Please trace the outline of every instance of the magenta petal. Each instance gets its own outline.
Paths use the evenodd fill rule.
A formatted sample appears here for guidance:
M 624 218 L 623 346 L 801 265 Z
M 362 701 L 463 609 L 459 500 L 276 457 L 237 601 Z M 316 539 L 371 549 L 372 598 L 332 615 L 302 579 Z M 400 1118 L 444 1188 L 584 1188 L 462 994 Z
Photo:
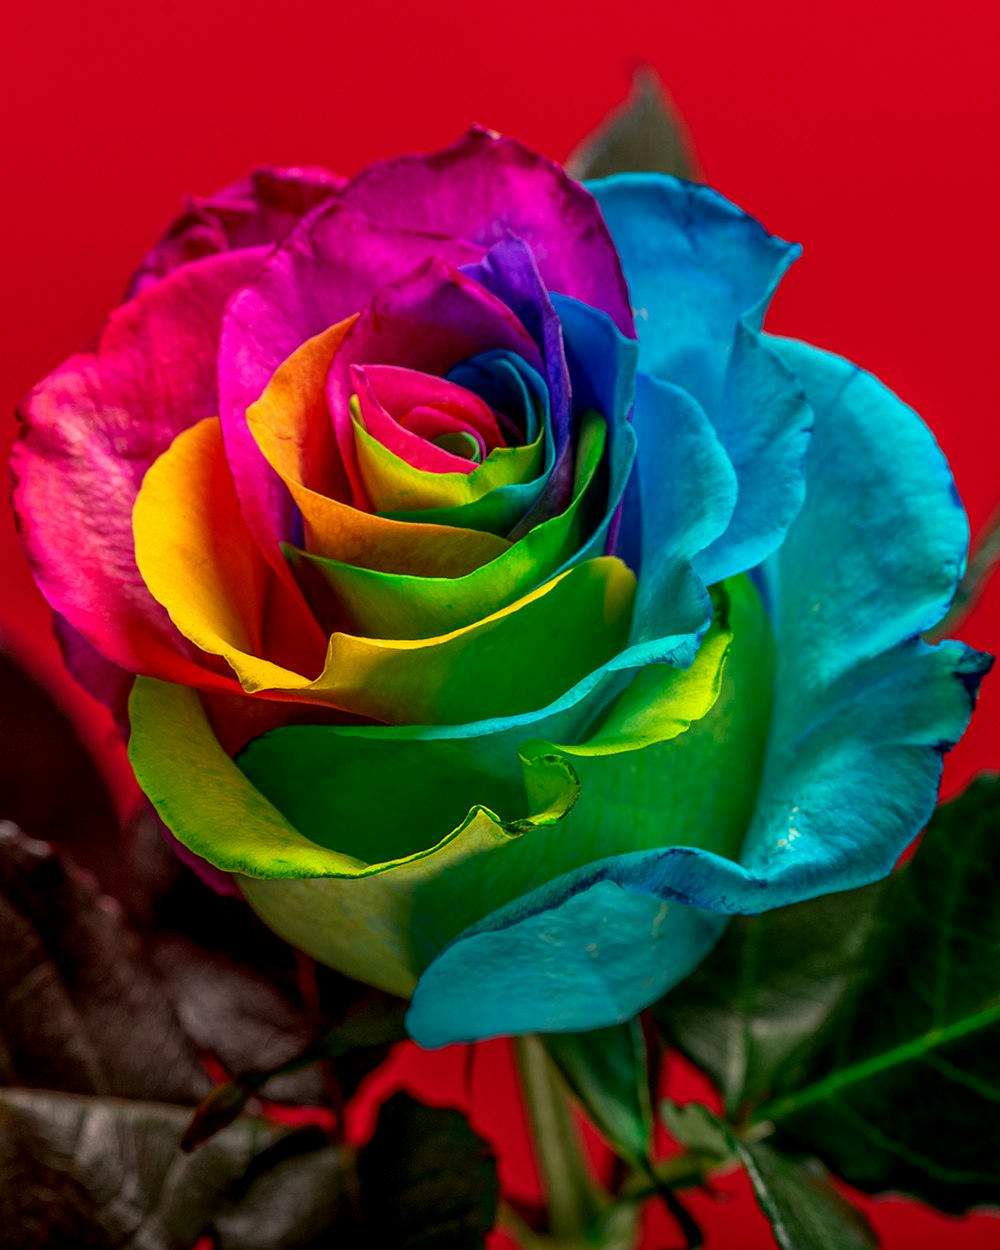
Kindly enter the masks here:
M 407 230 L 383 227 L 334 201 L 313 212 L 273 254 L 258 275 L 232 300 L 224 319 L 219 367 L 220 413 L 228 461 L 233 473 L 243 514 L 266 555 L 283 577 L 288 571 L 279 546 L 291 533 L 292 505 L 286 489 L 267 464 L 247 426 L 246 410 L 261 394 L 279 365 L 308 339 L 363 309 L 377 289 L 413 270 L 430 256 L 440 256 L 459 266 L 479 258 L 483 251 L 470 243 Z
M 232 689 L 233 679 L 202 668 L 203 660 L 177 633 L 163 608 L 150 596 L 135 565 L 131 510 L 145 471 L 181 431 L 216 411 L 215 350 L 223 308 L 230 295 L 260 266 L 261 251 L 250 249 L 209 258 L 181 268 L 112 313 L 93 351 L 74 355 L 39 384 L 22 403 L 20 439 L 13 452 L 14 501 L 23 540 L 40 587 L 54 609 L 105 657 L 127 670 L 220 689 Z
M 125 670 L 102 655 L 59 613 L 54 613 L 54 632 L 60 647 L 65 665 L 72 676 L 89 694 L 109 709 L 122 736 L 127 739 L 128 727 L 127 703 L 134 681 L 134 674 Z
M 146 256 L 131 280 L 128 293 L 131 297 L 182 265 L 209 255 L 231 250 L 274 244 L 281 241 L 307 213 L 336 194 L 345 182 L 342 178 L 322 168 L 264 168 L 206 198 L 191 197 L 185 209 Z
M 397 457 L 422 471 L 440 473 L 470 473 L 476 466 L 476 462 L 452 453 L 429 440 L 441 434 L 469 431 L 475 439 L 482 457 L 485 451 L 485 443 L 477 427 L 490 421 L 496 430 L 496 423 L 487 405 L 477 397 L 458 386 L 443 379 L 407 369 L 352 366 L 350 370 L 351 385 L 367 432 Z M 470 411 L 470 417 L 459 416 L 463 402 Z
M 484 351 L 507 350 L 519 355 L 539 373 L 544 368 L 537 344 L 512 311 L 492 293 L 444 260 L 435 257 L 401 280 L 382 287 L 351 329 L 332 362 L 328 386 L 329 404 L 339 448 L 357 499 L 365 498 L 355 464 L 354 431 L 348 404 L 353 392 L 352 365 L 391 364 L 441 376 L 459 362 Z
M 435 433 L 467 429 L 476 435 L 486 451 L 506 444 L 497 415 L 476 393 L 444 378 L 398 366 L 373 364 L 363 368 L 365 377 L 382 405 L 404 427 L 412 430 L 429 428 L 424 437 L 432 437 Z
M 511 232 L 529 245 L 548 290 L 571 296 L 608 313 L 626 336 L 636 338 L 628 291 L 615 248 L 594 198 L 559 166 L 511 140 L 481 129 L 473 129 L 453 146 L 431 155 L 397 157 L 372 165 L 348 182 L 341 195 L 342 200 L 384 224 L 435 231 L 465 239 L 487 248 Z

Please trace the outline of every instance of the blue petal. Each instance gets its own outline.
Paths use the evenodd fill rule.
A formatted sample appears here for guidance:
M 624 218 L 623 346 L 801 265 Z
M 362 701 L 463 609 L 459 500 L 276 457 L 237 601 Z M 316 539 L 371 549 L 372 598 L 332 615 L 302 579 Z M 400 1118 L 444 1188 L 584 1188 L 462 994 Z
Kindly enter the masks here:
M 477 933 L 457 941 L 421 977 L 405 1022 L 411 1038 L 429 1049 L 458 1041 L 535 1032 L 585 1031 L 628 1020 L 657 995 L 655 987 L 644 993 L 636 1006 L 635 984 L 653 987 L 682 980 L 711 949 L 724 927 L 723 917 L 687 906 L 667 904 L 651 893 L 637 893 L 606 879 L 502 929 Z
M 640 572 L 631 639 L 632 645 L 648 643 L 667 633 L 686 633 L 699 639 L 711 619 L 711 605 L 704 581 L 694 569 L 695 560 L 724 533 L 732 518 L 737 489 L 734 471 L 701 407 L 684 391 L 640 372 L 637 383 L 633 422 L 639 445 L 637 472 L 640 518 Z M 694 657 L 693 647 L 686 661 L 676 660 L 684 668 Z
M 944 458 L 918 417 L 877 381 L 836 357 L 799 344 L 775 343 L 802 381 L 817 415 L 805 503 L 768 571 L 778 646 L 778 671 L 768 752 L 751 828 L 738 863 L 692 846 L 622 855 L 571 873 L 499 910 L 462 934 L 430 965 L 417 987 L 408 1022 L 412 1035 L 425 1046 L 512 1031 L 598 1028 L 625 1019 L 666 991 L 708 951 L 715 928 L 704 912 L 751 914 L 881 878 L 923 826 L 935 806 L 944 753 L 962 735 L 990 658 L 952 641 L 930 648 L 917 637 L 944 614 L 964 566 L 968 528 Z
M 557 440 L 568 431 L 570 411 L 569 375 L 564 355 L 560 320 L 538 272 L 532 253 L 526 244 L 514 235 L 509 235 L 492 247 L 481 261 L 463 267 L 463 271 L 499 298 L 512 310 L 539 345 L 544 359 Z
M 768 234 L 756 221 L 706 187 L 658 175 L 624 175 L 591 184 L 619 250 L 635 309 L 642 369 L 691 392 L 705 408 L 736 470 L 740 494 L 730 528 L 699 561 L 699 569 L 709 583 L 751 568 L 777 548 L 804 498 L 804 462 L 812 416 L 796 378 L 758 332 L 775 285 L 800 250 Z
M 805 498 L 806 459 L 813 423 L 813 411 L 797 378 L 764 336 L 743 322 L 737 327 L 732 356 L 727 370 L 722 401 L 714 417 L 715 430 L 732 463 L 738 483 L 738 499 L 729 528 L 696 561 L 697 569 L 708 585 L 756 566 L 779 547 Z
M 766 307 L 782 275 L 801 250 L 767 233 L 760 224 L 708 187 L 656 174 L 626 174 L 586 184 L 597 200 L 620 255 L 633 306 L 640 345 L 639 368 L 688 389 L 711 414 L 718 408 L 737 325 L 744 317 L 751 328 L 760 329 Z

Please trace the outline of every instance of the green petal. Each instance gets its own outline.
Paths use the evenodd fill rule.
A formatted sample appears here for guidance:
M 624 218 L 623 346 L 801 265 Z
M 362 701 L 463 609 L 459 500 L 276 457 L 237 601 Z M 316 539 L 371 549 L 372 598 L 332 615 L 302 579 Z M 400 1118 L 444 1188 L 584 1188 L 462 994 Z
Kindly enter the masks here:
M 637 689 L 630 685 L 596 731 L 567 747 L 532 741 L 523 744 L 522 753 L 529 758 L 542 751 L 549 753 L 534 762 L 541 776 L 548 761 L 570 759 L 580 786 L 579 800 L 561 823 L 499 848 L 487 861 L 469 861 L 433 883 L 417 921 L 422 927 L 421 950 L 433 955 L 442 935 L 441 916 L 447 916 L 449 936 L 582 866 L 633 853 L 673 846 L 699 847 L 735 859 L 749 827 L 760 777 L 770 715 L 774 657 L 770 626 L 753 586 L 745 576 L 725 583 L 730 599 L 731 645 L 723 624 L 714 625 L 690 670 L 676 671 L 677 682 L 665 680 L 660 692 L 649 668 L 639 675 Z M 650 737 L 663 732 L 663 739 L 634 750 L 618 731 L 627 722 Z M 724 663 L 718 697 L 712 698 Z
M 429 848 L 390 862 L 374 863 L 318 845 L 293 825 L 245 775 L 220 747 L 196 691 L 142 677 L 136 681 L 129 707 L 132 730 L 128 751 L 135 775 L 163 821 L 184 846 L 224 871 L 242 874 L 240 884 L 250 903 L 277 932 L 304 951 L 352 976 L 396 994 L 411 992 L 419 966 L 413 950 L 412 917 L 416 902 L 429 883 L 469 857 L 478 858 L 519 835 L 561 819 L 576 796 L 567 766 L 557 784 L 548 772 L 545 799 L 534 815 L 507 825 L 485 806 L 474 806 L 458 826 Z M 374 813 L 392 787 L 385 772 L 373 791 L 369 774 L 352 769 L 349 758 L 340 774 L 340 793 L 332 789 L 331 826 L 341 817 L 363 821 L 365 808 Z M 409 768 L 396 786 L 403 791 L 415 775 Z M 361 848 L 364 832 L 354 829 L 355 850 Z M 417 802 L 410 809 L 419 820 L 422 809 Z
M 468 805 L 485 804 L 502 818 L 508 831 L 525 830 L 525 837 L 496 841 L 486 853 L 443 862 L 422 886 L 410 919 L 414 957 L 421 968 L 461 931 L 503 905 L 582 865 L 614 855 L 677 843 L 735 850 L 748 825 L 767 722 L 771 647 L 768 626 L 753 588 L 743 579 L 731 584 L 732 657 L 726 662 L 730 638 L 722 595 L 716 621 L 690 670 L 656 669 L 625 689 L 597 729 L 571 745 L 556 747 L 536 739 L 519 745 L 510 733 L 469 741 L 416 741 L 384 736 L 357 736 L 337 726 L 295 726 L 276 730 L 253 742 L 240 757 L 239 765 L 300 830 L 327 844 L 365 858 L 414 852 L 437 841 Z M 544 812 L 569 814 L 558 822 L 533 816 L 522 826 L 518 814 Z M 629 724 L 651 744 L 636 749 L 623 733 Z
M 331 603 L 348 618 L 344 628 L 367 637 L 407 639 L 426 638 L 460 629 L 504 608 L 556 573 L 581 548 L 591 520 L 586 504 L 594 504 L 607 437 L 607 423 L 598 413 L 588 412 L 582 419 L 572 500 L 565 512 L 534 527 L 528 534 L 498 558 L 462 577 L 452 578 L 385 573 L 315 556 L 296 548 L 286 547 L 284 552 L 316 604 L 321 607 L 328 589 Z M 312 589 L 314 577 L 321 580 L 320 599 Z

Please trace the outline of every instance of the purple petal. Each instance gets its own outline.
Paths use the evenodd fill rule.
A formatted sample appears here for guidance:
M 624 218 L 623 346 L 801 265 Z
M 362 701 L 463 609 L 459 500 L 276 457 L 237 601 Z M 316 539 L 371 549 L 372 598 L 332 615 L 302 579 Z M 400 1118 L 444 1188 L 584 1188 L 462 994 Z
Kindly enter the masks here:
M 430 155 L 393 158 L 370 166 L 348 182 L 342 193 L 343 201 L 386 225 L 439 232 L 489 248 L 508 234 L 515 234 L 530 247 L 547 289 L 576 298 L 608 313 L 622 332 L 635 338 L 629 295 L 614 245 L 594 199 L 559 166 L 511 140 L 481 129 L 473 129 L 451 147 Z
M 322 168 L 264 168 L 206 198 L 190 197 L 185 209 L 146 256 L 131 280 L 128 292 L 129 298 L 158 281 L 176 268 L 206 256 L 232 250 L 272 245 L 283 240 L 299 221 L 319 204 L 333 197 L 343 185 L 344 179 Z

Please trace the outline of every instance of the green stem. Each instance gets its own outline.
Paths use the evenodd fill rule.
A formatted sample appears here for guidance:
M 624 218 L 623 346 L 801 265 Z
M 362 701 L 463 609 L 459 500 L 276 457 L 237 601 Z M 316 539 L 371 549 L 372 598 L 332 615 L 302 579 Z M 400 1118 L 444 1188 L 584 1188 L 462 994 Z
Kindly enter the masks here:
M 599 1200 L 581 1152 L 579 1136 L 556 1072 L 540 1040 L 530 1035 L 514 1039 L 524 1097 L 547 1201 L 550 1234 L 554 1240 L 566 1246 L 585 1246 L 588 1229 L 599 1212 Z
M 705 1183 L 709 1173 L 721 1169 L 718 1157 L 685 1152 L 651 1165 L 648 1172 L 636 1172 L 622 1188 L 619 1195 L 620 1199 L 638 1201 L 658 1196 L 665 1188 L 676 1189 L 700 1186 Z M 722 1165 L 722 1170 L 727 1170 L 729 1165 Z

